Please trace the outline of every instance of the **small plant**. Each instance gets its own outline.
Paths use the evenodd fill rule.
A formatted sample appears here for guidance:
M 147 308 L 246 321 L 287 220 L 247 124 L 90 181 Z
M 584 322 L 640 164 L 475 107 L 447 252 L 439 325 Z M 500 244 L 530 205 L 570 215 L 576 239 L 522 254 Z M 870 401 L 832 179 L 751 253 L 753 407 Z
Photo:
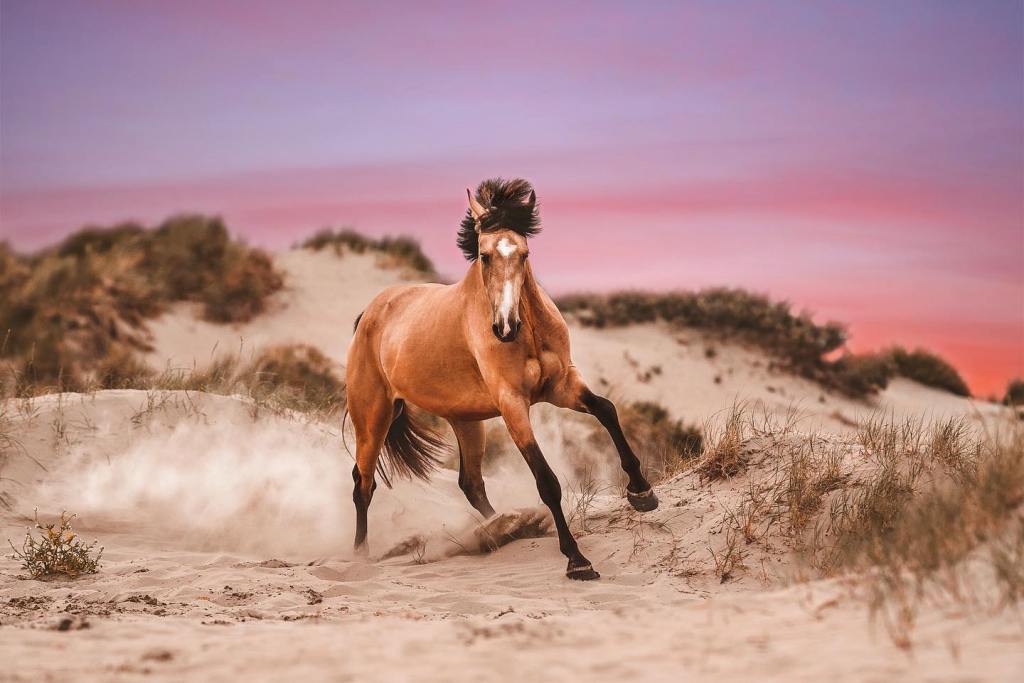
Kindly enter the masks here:
M 733 477 L 746 469 L 749 460 L 748 441 L 746 432 L 747 422 L 746 406 L 734 403 L 722 426 L 717 432 L 709 427 L 704 429 L 708 437 L 704 452 L 696 468 L 702 482 L 714 481 Z
M 33 536 L 29 528 L 20 551 L 9 542 L 14 553 L 13 558 L 21 561 L 23 569 L 27 570 L 32 579 L 47 579 L 62 575 L 72 578 L 85 574 L 96 573 L 99 569 L 103 546 L 96 551 L 97 540 L 87 545 L 78 538 L 71 525 L 75 515 L 68 516 L 66 512 L 62 512 L 58 521 L 47 524 L 39 522 L 37 509 L 34 515 L 35 529 L 41 532 L 39 540 Z

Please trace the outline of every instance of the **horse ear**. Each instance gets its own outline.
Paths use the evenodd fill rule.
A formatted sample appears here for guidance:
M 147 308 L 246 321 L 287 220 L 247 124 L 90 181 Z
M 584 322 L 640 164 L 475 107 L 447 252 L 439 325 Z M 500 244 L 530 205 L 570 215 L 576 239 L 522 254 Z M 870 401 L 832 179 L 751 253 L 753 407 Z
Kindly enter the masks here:
M 479 233 L 479 221 L 486 212 L 486 209 L 476 200 L 471 191 L 467 188 L 467 194 L 470 210 L 474 218 L 477 222 L 477 230 Z
M 535 206 L 536 200 L 536 195 L 534 190 L 531 191 L 529 198 L 526 205 L 530 208 L 531 212 Z

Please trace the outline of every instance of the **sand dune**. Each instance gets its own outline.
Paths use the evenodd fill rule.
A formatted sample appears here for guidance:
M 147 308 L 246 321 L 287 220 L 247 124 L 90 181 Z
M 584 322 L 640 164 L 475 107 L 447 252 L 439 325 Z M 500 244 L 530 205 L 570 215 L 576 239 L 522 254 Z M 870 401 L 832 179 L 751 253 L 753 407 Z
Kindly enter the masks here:
M 428 483 L 397 481 L 394 489 L 379 488 L 370 511 L 370 559 L 352 557 L 351 463 L 336 425 L 314 422 L 299 414 L 272 412 L 248 399 L 189 392 L 105 391 L 6 401 L 0 414 L 13 443 L 0 482 L 9 510 L 0 509 L 0 539 L 20 539 L 35 505 L 48 518 L 66 508 L 80 514 L 75 528 L 105 545 L 102 572 L 72 581 L 27 582 L 14 559 L 0 559 L 0 680 L 283 680 L 536 680 L 891 681 L 1013 681 L 1024 672 L 1024 630 L 1016 617 L 929 605 L 919 614 L 912 649 L 902 649 L 871 621 L 856 583 L 802 580 L 799 562 L 784 540 L 750 549 L 743 570 L 723 583 L 711 551 L 721 550 L 726 521 L 749 478 L 707 486 L 689 471 L 657 486 L 661 507 L 651 514 L 634 513 L 603 469 L 592 503 L 572 517 L 582 547 L 603 578 L 580 584 L 563 577 L 564 562 L 526 466 L 515 458 L 493 463 L 486 480 L 491 500 L 503 516 L 484 525 L 460 493 L 454 472 L 442 469 Z M 622 400 L 655 400 L 692 422 L 712 417 L 738 399 L 757 401 L 770 412 L 798 405 L 806 416 L 797 429 L 825 429 L 825 437 L 855 454 L 849 425 L 875 410 L 901 416 L 996 418 L 1001 410 L 898 380 L 871 405 L 824 394 L 817 385 L 770 370 L 762 354 L 700 335 L 652 325 L 609 331 L 573 328 L 577 361 L 596 387 Z M 202 364 L 213 348 L 308 342 L 341 361 L 355 315 L 378 288 L 400 280 L 396 272 L 377 268 L 372 259 L 290 251 L 278 260 L 288 271 L 288 286 L 272 303 L 271 313 L 233 329 L 196 321 L 184 307 L 153 324 L 155 366 Z M 564 506 L 572 512 L 579 499 L 564 443 L 578 440 L 575 427 L 552 410 L 537 411 L 538 439 L 565 484 Z

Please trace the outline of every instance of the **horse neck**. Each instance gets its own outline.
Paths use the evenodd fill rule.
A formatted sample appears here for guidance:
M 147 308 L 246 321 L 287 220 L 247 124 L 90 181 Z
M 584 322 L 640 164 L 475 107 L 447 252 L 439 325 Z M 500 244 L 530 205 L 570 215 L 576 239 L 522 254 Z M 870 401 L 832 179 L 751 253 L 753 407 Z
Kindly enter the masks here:
M 532 328 L 534 334 L 542 333 L 547 326 L 552 323 L 547 297 L 540 286 L 533 274 L 531 265 L 527 261 L 520 303 L 525 324 Z

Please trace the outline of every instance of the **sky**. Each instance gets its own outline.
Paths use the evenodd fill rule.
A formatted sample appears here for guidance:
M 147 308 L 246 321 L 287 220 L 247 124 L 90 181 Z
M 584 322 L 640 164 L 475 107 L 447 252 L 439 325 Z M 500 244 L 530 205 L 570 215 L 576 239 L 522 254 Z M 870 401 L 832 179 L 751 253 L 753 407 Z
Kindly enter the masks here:
M 1009 377 L 1024 375 L 1024 1 L 981 1 L 453 3 L 50 1 L 0 0 L 0 238 L 27 252 L 84 226 L 132 219 L 151 224 L 177 212 L 216 212 L 249 244 L 282 249 L 323 226 L 349 226 L 371 235 L 406 234 L 417 237 L 442 272 L 456 279 L 467 268 L 454 243 L 468 188 L 492 176 L 527 177 L 537 189 L 544 229 L 530 248 L 535 271 L 549 292 L 744 286 L 850 326 L 852 351 L 866 351 L 896 343 L 930 348 L 952 360 L 977 394 L 1001 393 Z

